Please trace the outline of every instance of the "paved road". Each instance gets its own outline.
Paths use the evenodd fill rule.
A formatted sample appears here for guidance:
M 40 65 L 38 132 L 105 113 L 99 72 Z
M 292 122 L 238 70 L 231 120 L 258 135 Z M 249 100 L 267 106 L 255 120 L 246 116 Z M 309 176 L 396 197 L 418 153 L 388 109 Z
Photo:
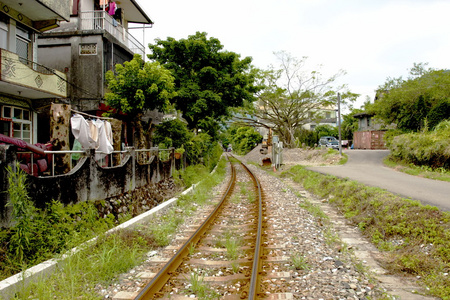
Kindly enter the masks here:
M 389 150 L 346 150 L 344 153 L 348 155 L 348 161 L 345 165 L 339 166 L 313 167 L 308 167 L 307 169 L 319 172 L 325 174 L 330 174 L 339 177 L 352 179 L 371 186 L 379 187 L 404 197 L 420 201 L 424 204 L 433 205 L 443 210 L 450 211 L 450 182 L 446 182 L 417 177 L 393 170 L 384 166 L 382 162 L 383 158 L 389 154 Z

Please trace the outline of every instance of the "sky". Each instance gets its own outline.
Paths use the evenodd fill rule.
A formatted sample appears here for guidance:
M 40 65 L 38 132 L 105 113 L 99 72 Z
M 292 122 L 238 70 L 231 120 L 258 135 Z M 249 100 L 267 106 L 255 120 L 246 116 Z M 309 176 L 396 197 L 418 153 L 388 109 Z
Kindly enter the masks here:
M 373 102 L 376 88 L 386 82 L 387 78 L 407 77 L 414 63 L 428 63 L 428 67 L 436 69 L 450 69 L 450 1 L 446 0 L 259 0 L 231 0 L 225 1 L 203 0 L 165 0 L 161 1 L 137 0 L 139 4 L 155 24 L 145 31 L 133 29 L 132 34 L 141 39 L 145 44 L 154 43 L 157 38 L 164 40 L 170 37 L 177 39 L 187 38 L 198 31 L 207 33 L 211 37 L 219 39 L 225 50 L 240 54 L 241 58 L 249 56 L 253 58 L 253 66 L 267 70 L 270 64 L 277 68 L 280 64 L 273 52 L 284 51 L 297 58 L 307 57 L 306 71 L 319 70 L 326 76 L 334 75 L 341 69 L 347 73 L 336 82 L 347 85 L 350 91 L 361 95 L 353 106 L 359 108 L 368 98 Z

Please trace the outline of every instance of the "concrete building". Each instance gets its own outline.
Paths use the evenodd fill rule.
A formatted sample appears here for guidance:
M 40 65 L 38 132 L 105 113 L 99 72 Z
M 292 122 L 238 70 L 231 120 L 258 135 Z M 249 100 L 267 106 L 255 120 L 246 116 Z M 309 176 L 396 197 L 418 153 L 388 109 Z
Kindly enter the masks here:
M 37 110 L 44 102 L 48 103 L 56 99 L 67 97 L 67 75 L 63 72 L 56 70 L 38 60 L 37 36 L 53 28 L 57 28 L 62 23 L 70 20 L 70 0 L 0 0 L 0 133 L 6 136 L 20 139 L 28 143 L 38 143 L 38 117 Z
M 309 130 L 314 130 L 316 126 L 321 125 L 329 125 L 335 127 L 338 125 L 337 122 L 337 112 L 335 108 L 333 107 L 323 107 L 321 108 L 310 112 L 309 116 L 310 120 L 307 121 L 302 127 Z
M 123 0 L 115 2 L 106 0 L 70 0 L 70 19 L 61 23 L 60 26 L 39 36 L 38 43 L 38 57 L 44 63 L 66 74 L 69 82 L 68 89 L 68 97 L 64 103 L 69 104 L 75 110 L 98 116 L 108 108 L 104 105 L 105 83 L 105 75 L 108 70 L 114 70 L 115 64 L 121 64 L 132 59 L 134 54 L 140 54 L 144 59 L 145 53 L 144 45 L 130 32 L 130 28 L 142 27 L 142 29 L 132 31 L 139 34 L 154 23 L 135 0 Z M 124 127 L 124 134 L 132 137 L 132 129 Z M 42 111 L 43 118 L 48 119 L 45 115 L 46 111 Z M 114 4 L 115 10 L 111 8 Z

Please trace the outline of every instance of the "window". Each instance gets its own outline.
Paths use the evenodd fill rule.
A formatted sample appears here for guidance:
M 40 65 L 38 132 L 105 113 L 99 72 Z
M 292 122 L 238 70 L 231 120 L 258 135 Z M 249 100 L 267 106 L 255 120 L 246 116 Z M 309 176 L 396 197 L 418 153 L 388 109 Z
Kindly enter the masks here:
M 2 109 L 2 116 L 0 117 L 5 118 L 11 119 L 12 117 L 12 113 L 11 115 L 12 108 L 8 106 L 3 106 Z
M 32 140 L 31 135 L 31 129 L 32 125 L 31 118 L 31 114 L 29 110 L 16 107 L 6 106 L 2 106 L 1 113 L 0 132 L 5 135 L 16 138 L 21 139 L 30 144 Z
M 17 25 L 16 32 L 17 32 L 16 37 L 16 53 L 19 57 L 21 62 L 25 64 L 28 64 L 30 51 L 31 39 L 31 35 L 29 31 L 25 29 L 18 26 Z
M 326 118 L 329 119 L 331 118 L 331 112 L 326 112 Z
M 5 21 L 2 19 L 0 19 L 0 48 L 7 49 L 8 49 L 7 45 L 8 37 L 8 27 L 6 21 Z
M 10 137 L 11 135 L 11 122 L 9 121 L 0 120 L 0 133 L 6 136 Z

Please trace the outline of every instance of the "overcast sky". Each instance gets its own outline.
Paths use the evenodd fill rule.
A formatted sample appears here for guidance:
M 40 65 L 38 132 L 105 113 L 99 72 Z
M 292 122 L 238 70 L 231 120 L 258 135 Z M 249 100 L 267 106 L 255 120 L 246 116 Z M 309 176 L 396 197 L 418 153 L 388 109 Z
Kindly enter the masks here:
M 165 39 L 170 36 L 176 39 L 186 38 L 197 31 L 206 32 L 209 37 L 218 38 L 226 50 L 238 53 L 242 57 L 251 56 L 256 67 L 266 69 L 270 65 L 279 65 L 273 53 L 283 50 L 298 58 L 307 56 L 309 64 L 308 70 L 318 70 L 318 65 L 322 65 L 321 71 L 325 74 L 334 74 L 341 69 L 348 73 L 338 82 L 347 84 L 350 90 L 361 95 L 354 107 L 359 107 L 365 100 L 368 95 L 373 102 L 376 88 L 384 83 L 388 77 L 407 77 L 409 69 L 416 63 L 429 63 L 429 67 L 440 69 L 450 68 L 450 1 L 446 0 L 279 0 L 229 0 L 225 1 L 203 0 L 165 0 L 161 1 L 137 0 L 141 6 L 154 22 L 153 28 L 145 30 L 145 44 L 153 43 L 156 38 Z M 143 37 L 142 32 L 134 30 L 131 34 Z

